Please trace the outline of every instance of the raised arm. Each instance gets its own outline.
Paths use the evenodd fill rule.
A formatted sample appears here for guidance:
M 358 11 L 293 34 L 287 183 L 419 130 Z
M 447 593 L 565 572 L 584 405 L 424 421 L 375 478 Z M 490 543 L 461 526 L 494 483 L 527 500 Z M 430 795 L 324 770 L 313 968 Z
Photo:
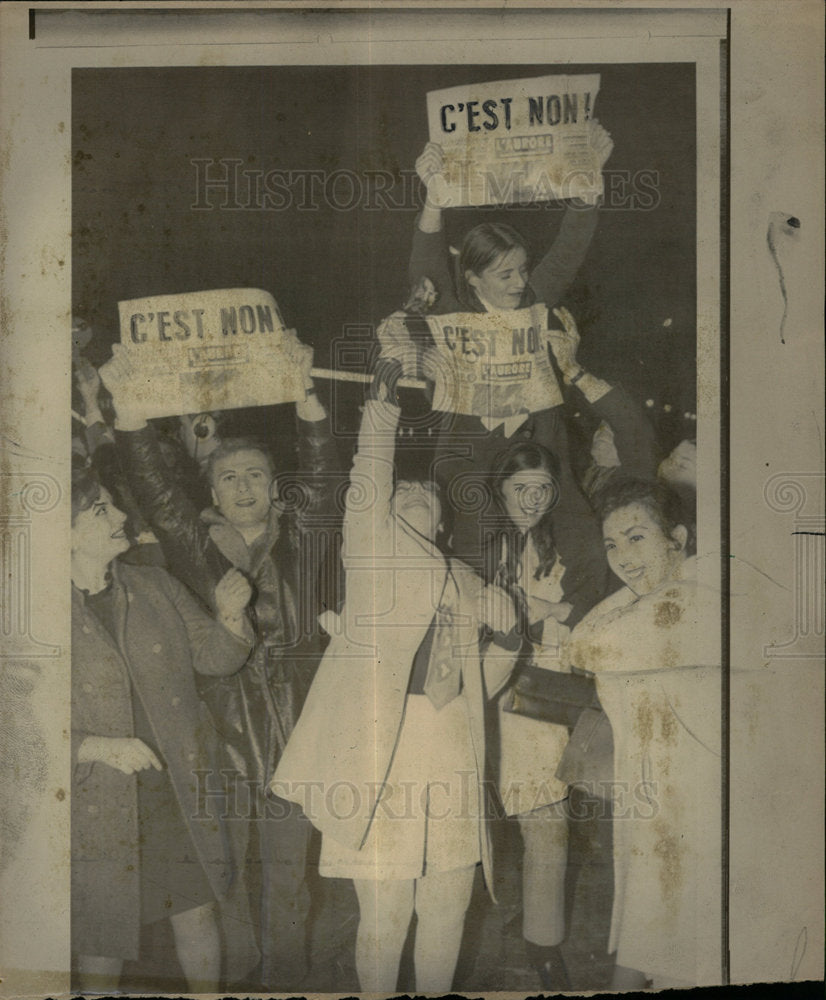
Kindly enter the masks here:
M 402 368 L 397 361 L 379 359 L 369 395 L 364 405 L 357 446 L 353 461 L 345 506 L 344 539 L 342 555 L 345 568 L 353 565 L 355 560 L 361 564 L 370 553 L 392 554 L 393 540 L 392 531 L 388 534 L 391 523 L 391 506 L 394 484 L 394 462 L 396 433 L 401 412 L 395 401 L 393 386 Z
M 562 308 L 553 310 L 564 329 L 549 331 L 549 340 L 552 351 L 566 383 L 575 387 L 593 409 L 612 429 L 614 443 L 623 473 L 640 478 L 655 478 L 657 469 L 657 449 L 654 429 L 642 410 L 621 386 L 614 386 L 585 370 L 577 359 L 580 338 L 574 319 L 568 310 Z
M 426 189 L 425 205 L 417 218 L 408 270 L 409 288 L 416 288 L 425 277 L 433 283 L 440 303 L 440 311 L 450 311 L 456 303 L 449 253 L 442 225 L 442 209 L 446 207 L 442 152 L 438 144 L 428 143 L 416 163 L 416 170 Z
M 161 543 L 170 569 L 212 607 L 214 601 L 213 588 L 230 564 L 211 545 L 207 526 L 201 521 L 200 512 L 171 474 L 163 458 L 155 429 L 145 420 L 140 400 L 141 387 L 125 353 L 115 344 L 112 359 L 101 368 L 101 376 L 112 395 L 116 413 L 116 440 L 124 455 L 128 482 L 139 508 Z
M 529 283 L 538 302 L 543 302 L 550 308 L 559 303 L 570 287 L 585 258 L 597 225 L 597 206 L 580 201 L 571 201 L 566 209 L 558 235 L 549 249 L 532 271 Z M 591 144 L 596 153 L 600 171 L 602 170 L 613 148 L 613 143 L 608 132 L 596 121 L 592 121 Z
M 313 360 L 313 351 L 311 347 L 300 343 L 295 336 L 294 331 L 290 331 L 294 337 L 290 354 L 305 373 L 306 399 L 297 401 L 295 405 L 298 427 L 298 445 L 299 473 L 309 491 L 309 500 L 300 527 L 313 527 L 312 519 L 318 517 L 327 518 L 335 514 L 335 498 L 342 468 L 335 442 L 332 436 L 327 412 L 316 392 L 310 372 Z

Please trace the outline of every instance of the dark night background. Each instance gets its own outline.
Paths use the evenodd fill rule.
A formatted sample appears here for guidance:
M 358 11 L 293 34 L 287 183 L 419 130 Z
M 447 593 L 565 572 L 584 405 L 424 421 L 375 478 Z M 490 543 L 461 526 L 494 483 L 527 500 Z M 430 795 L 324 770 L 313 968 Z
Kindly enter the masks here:
M 621 382 L 641 401 L 652 398 L 665 445 L 686 434 L 678 419 L 684 411 L 696 412 L 695 85 L 693 64 L 577 65 L 81 69 L 73 71 L 73 310 L 91 320 L 99 334 L 96 362 L 106 357 L 108 344 L 118 339 L 117 301 L 141 296 L 235 286 L 261 287 L 273 293 L 288 324 L 316 348 L 316 364 L 330 364 L 329 344 L 348 325 L 374 325 L 404 302 L 410 240 L 422 192 L 412 170 L 427 137 L 426 91 L 473 82 L 564 73 L 599 72 L 602 80 L 594 114 L 611 133 L 616 147 L 608 163 L 615 205 L 602 208 L 598 229 L 585 262 L 565 302 L 577 318 L 583 338 L 579 359 L 598 375 Z M 242 169 L 350 171 L 360 175 L 361 199 L 345 211 L 328 205 L 320 186 L 311 211 L 297 208 L 301 188 L 295 185 L 293 204 L 282 210 L 225 210 L 220 190 L 208 193 L 213 210 L 192 210 L 197 197 L 195 159 L 225 160 L 242 159 Z M 561 206 L 551 204 L 508 209 L 456 210 L 446 213 L 446 229 L 454 245 L 476 223 L 491 216 L 519 227 L 540 256 L 553 238 L 561 218 Z M 657 205 L 647 210 L 633 204 L 634 174 L 657 171 Z M 390 172 L 394 183 L 384 196 L 397 207 L 366 207 L 377 202 L 370 171 Z M 336 190 L 346 200 L 351 189 L 342 181 Z M 217 161 L 208 170 L 212 178 L 224 173 Z M 238 198 L 248 200 L 244 181 Z

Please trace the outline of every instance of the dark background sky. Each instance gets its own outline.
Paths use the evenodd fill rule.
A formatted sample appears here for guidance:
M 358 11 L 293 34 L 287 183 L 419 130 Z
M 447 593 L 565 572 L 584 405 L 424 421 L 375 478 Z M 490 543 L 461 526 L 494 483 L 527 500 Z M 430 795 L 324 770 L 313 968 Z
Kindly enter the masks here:
M 578 319 L 583 337 L 580 359 L 596 373 L 621 381 L 640 399 L 672 404 L 676 412 L 695 411 L 696 292 L 695 287 L 696 130 L 694 64 L 441 66 L 80 69 L 73 71 L 73 294 L 75 310 L 88 317 L 99 331 L 102 352 L 117 338 L 118 299 L 231 286 L 258 286 L 273 293 L 288 324 L 316 348 L 316 363 L 326 363 L 328 344 L 348 325 L 375 324 L 405 301 L 407 257 L 421 191 L 409 172 L 428 137 L 424 95 L 428 90 L 474 82 L 562 73 L 599 72 L 602 82 L 594 113 L 613 135 L 615 148 L 608 165 L 617 192 L 633 192 L 639 171 L 657 172 L 657 205 L 647 210 L 627 198 L 603 210 L 593 245 L 566 302 Z M 240 159 L 249 170 L 351 170 L 358 176 L 355 208 L 339 210 L 318 190 L 313 211 L 299 208 L 301 188 L 293 184 L 293 203 L 282 210 L 196 210 L 196 159 Z M 510 209 L 456 210 L 446 214 L 446 228 L 454 244 L 478 221 L 491 217 L 516 224 L 539 254 L 550 244 L 562 217 L 558 205 Z M 373 171 L 389 172 L 394 181 L 386 197 L 399 207 L 370 208 Z M 335 188 L 339 201 L 346 201 L 352 190 L 342 178 Z M 208 201 L 218 207 L 223 195 L 212 190 Z M 210 175 L 224 172 L 216 162 Z

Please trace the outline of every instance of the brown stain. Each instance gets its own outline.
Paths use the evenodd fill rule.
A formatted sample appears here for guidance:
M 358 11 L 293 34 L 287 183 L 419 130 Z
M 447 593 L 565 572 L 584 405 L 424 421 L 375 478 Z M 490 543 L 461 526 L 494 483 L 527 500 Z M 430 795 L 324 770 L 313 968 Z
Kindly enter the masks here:
M 643 747 L 647 747 L 652 741 L 654 733 L 654 712 L 649 695 L 645 692 L 643 697 L 637 705 L 633 724 L 634 730 L 640 743 Z
M 671 831 L 662 820 L 656 820 L 655 825 L 657 839 L 653 849 L 654 854 L 660 862 L 659 873 L 660 883 L 664 900 L 675 902 L 682 889 L 685 878 L 682 861 L 685 848 L 681 842 L 679 834 Z
M 660 715 L 660 725 L 662 741 L 667 745 L 672 745 L 676 744 L 678 731 L 677 722 L 672 712 L 666 707 L 661 710 Z
M 66 796 L 66 792 L 63 788 L 59 788 L 55 794 L 56 799 L 61 802 L 65 800 Z
M 656 605 L 655 610 L 655 624 L 659 627 L 669 627 L 675 625 L 681 620 L 682 614 L 682 609 L 679 605 L 672 601 L 664 600 Z
M 662 665 L 666 668 L 672 668 L 677 666 L 679 659 L 677 651 L 670 642 L 665 644 L 662 655 Z
M 595 673 L 599 673 L 608 660 L 610 652 L 609 648 L 598 643 L 582 640 L 574 643 L 571 648 L 575 665 L 580 669 Z

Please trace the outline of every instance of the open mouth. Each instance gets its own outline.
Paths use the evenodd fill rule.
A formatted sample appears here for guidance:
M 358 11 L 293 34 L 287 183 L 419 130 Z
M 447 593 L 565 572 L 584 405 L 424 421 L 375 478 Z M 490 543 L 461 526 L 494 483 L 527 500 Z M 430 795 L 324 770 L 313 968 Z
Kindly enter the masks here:
M 126 539 L 125 529 L 123 527 L 109 535 L 113 539 Z
M 645 567 L 639 567 L 634 569 L 625 571 L 625 577 L 632 580 L 636 580 L 643 576 L 645 572 Z
M 236 501 L 236 506 L 243 507 L 251 507 L 256 504 L 256 500 L 253 498 L 250 498 Z

